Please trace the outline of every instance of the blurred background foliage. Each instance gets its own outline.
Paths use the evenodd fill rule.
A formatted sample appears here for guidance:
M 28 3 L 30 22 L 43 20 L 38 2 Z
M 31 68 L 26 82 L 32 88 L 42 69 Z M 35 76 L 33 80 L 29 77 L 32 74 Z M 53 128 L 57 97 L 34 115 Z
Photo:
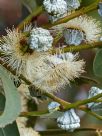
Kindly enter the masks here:
M 0 0 L 0 35 L 1 35 L 5 34 L 5 30 L 8 26 L 8 28 L 12 28 L 13 24 L 16 27 L 22 20 L 30 14 L 33 10 L 37 8 L 41 5 L 43 0 Z M 57 96 L 64 99 L 64 100 L 72 102 L 77 101 L 77 100 L 87 98 L 87 93 L 89 89 L 92 84 L 82 84 L 79 86 L 75 85 L 71 87 L 68 86 L 65 90 L 59 93 L 57 93 Z M 89 50 L 80 52 L 81 57 L 86 61 L 86 71 L 88 71 L 84 74 L 87 76 L 89 76 L 100 81 L 99 87 L 100 86 L 102 89 L 102 78 L 96 77 L 93 72 L 93 62 L 96 52 L 99 49 L 91 49 Z M 86 114 L 83 112 L 77 111 L 77 112 L 81 118 L 81 127 L 98 128 L 102 129 L 102 121 L 100 121 L 91 116 Z M 49 129 L 53 129 L 58 128 L 54 120 L 50 119 L 45 119 L 37 118 L 35 124 L 35 118 L 34 121 L 32 124 L 34 124 L 34 128 L 38 131 L 42 131 Z M 62 133 L 61 136 L 84 136 L 88 136 L 92 135 L 93 136 L 97 136 L 97 133 L 93 132 L 79 132 L 71 134 L 73 133 L 63 135 Z M 37 20 L 37 24 L 40 25 L 41 23 L 45 23 L 47 22 L 47 18 L 45 14 L 42 13 L 39 17 L 35 18 L 34 19 L 32 23 L 35 23 L 36 18 Z M 98 20 L 102 22 L 102 20 L 102 19 L 98 14 L 97 10 L 89 13 L 89 15 Z M 42 110 L 47 108 L 47 103 L 48 105 L 49 101 L 44 101 L 46 102 L 43 102 L 38 105 L 38 109 L 42 109 Z M 86 6 L 94 2 L 96 0 L 82 0 L 82 6 Z M 102 116 L 102 113 L 100 113 L 101 114 Z M 102 27 L 102 23 L 101 24 Z M 1 134 L 1 130 L 0 132 Z M 54 134 L 52 135 L 54 136 Z M 36 108 L 36 105 L 35 106 Z M 32 122 L 32 119 L 31 120 Z

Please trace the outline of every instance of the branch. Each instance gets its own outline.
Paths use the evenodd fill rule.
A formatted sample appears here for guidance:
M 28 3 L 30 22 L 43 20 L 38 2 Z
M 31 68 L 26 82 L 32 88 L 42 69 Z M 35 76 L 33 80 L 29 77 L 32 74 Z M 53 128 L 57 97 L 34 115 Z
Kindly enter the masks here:
M 87 109 L 83 108 L 83 111 L 98 119 L 101 120 L 102 120 L 102 116 L 101 116 L 87 108 L 85 108 Z
M 77 46 L 73 45 L 69 46 L 65 45 L 67 46 L 63 48 L 62 49 L 64 53 L 69 52 L 76 52 L 84 50 L 86 50 L 94 48 L 102 48 L 102 42 L 93 42 L 95 43 L 87 44 L 82 44 Z M 59 48 L 55 48 L 53 49 L 52 50 L 52 54 L 56 54 L 54 53 L 58 52 Z
M 102 93 L 100 94 L 99 94 L 91 98 L 78 101 L 74 103 L 68 105 L 68 107 L 67 105 L 65 109 L 75 108 L 81 105 L 85 105 L 85 104 L 93 102 L 98 99 L 102 97 Z
M 45 117 L 46 114 L 50 114 L 48 110 L 43 110 L 45 111 L 36 111 L 32 112 L 34 111 L 30 112 L 21 112 L 20 117 L 34 117 L 37 116 L 35 117 L 39 116 L 40 116 L 40 117 L 44 115 Z M 102 116 L 99 115 L 94 112 L 91 111 L 91 110 L 84 106 L 85 107 L 80 106 L 76 108 L 80 110 L 81 110 L 94 117 L 100 120 L 102 120 Z M 58 110 L 63 112 L 63 110 L 62 109 Z
M 100 100 L 94 100 L 94 102 L 99 103 L 101 102 L 102 104 L 102 99 L 98 99 Z
M 28 112 L 21 112 L 20 117 L 25 117 L 34 116 L 32 117 L 37 116 L 42 116 L 49 113 L 48 110 L 43 110 L 45 111 L 40 111 Z

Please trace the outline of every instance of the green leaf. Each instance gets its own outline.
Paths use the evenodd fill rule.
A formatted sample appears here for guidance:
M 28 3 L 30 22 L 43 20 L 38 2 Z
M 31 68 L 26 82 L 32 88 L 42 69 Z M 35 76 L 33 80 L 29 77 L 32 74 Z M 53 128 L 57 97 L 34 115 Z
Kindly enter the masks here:
M 19 133 L 16 122 L 15 122 L 12 124 L 8 125 L 4 128 L 0 128 L 0 136 L 20 136 Z
M 5 99 L 4 95 L 0 93 L 0 111 L 1 113 L 4 109 L 5 105 Z M 1 88 L 0 87 L 0 89 L 1 89 Z
M 95 75 L 99 77 L 102 77 L 102 49 L 99 49 L 101 50 L 97 51 L 94 61 L 93 66 L 93 70 Z
M 16 88 L 10 78 L 9 75 L 5 69 L 0 65 L 0 77 L 2 81 L 5 94 L 5 99 L 6 99 L 4 111 L 2 115 L 0 117 L 0 127 L 4 127 L 9 124 L 11 124 L 15 119 L 16 121 L 16 119 L 20 113 L 21 109 L 21 105 L 20 96 Z
M 19 132 L 15 121 L 13 124 L 8 125 L 4 128 L 0 128 L 0 136 L 19 136 Z M 5 106 L 5 99 L 4 95 L 0 93 L 0 111 L 3 111 Z M 1 88 L 0 87 L 0 89 L 1 89 Z

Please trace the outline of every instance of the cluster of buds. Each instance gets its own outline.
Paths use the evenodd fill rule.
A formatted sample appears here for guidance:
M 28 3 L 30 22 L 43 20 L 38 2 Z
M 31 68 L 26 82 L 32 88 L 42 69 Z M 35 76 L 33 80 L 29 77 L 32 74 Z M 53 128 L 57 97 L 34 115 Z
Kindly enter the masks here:
M 70 12 L 78 8 L 79 6 L 80 8 L 80 4 L 79 0 L 44 0 L 43 3 L 45 10 L 48 12 L 50 21 L 54 22 L 63 17 L 66 16 L 66 15 L 72 13 Z

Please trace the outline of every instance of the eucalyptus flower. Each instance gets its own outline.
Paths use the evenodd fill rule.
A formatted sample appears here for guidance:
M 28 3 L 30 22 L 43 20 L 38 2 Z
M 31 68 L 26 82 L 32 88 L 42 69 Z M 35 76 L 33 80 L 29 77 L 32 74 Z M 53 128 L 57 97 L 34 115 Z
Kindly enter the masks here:
M 16 70 L 16 71 L 18 75 L 22 73 L 24 70 L 26 64 L 26 60 L 27 60 L 30 53 L 24 53 L 22 50 L 23 44 L 22 46 L 20 42 L 23 40 L 24 35 L 20 32 L 17 32 L 19 31 L 13 28 L 12 30 L 8 29 L 6 30 L 7 34 L 7 35 L 2 37 L 3 40 L 0 43 L 0 48 L 1 48 L 0 50 L 3 52 L 2 57 L 2 58 L 4 62 L 5 63 L 12 67 L 12 69 Z
M 39 55 L 41 50 L 42 52 L 46 51 L 51 48 L 53 40 L 52 36 L 51 36 L 49 31 L 45 29 L 40 28 L 32 29 L 31 33 L 30 38 L 26 38 L 24 34 L 13 28 L 12 30 L 8 29 L 6 30 L 7 34 L 7 35 L 2 37 L 2 39 L 4 40 L 0 41 L 0 49 L 3 53 L 1 58 L 3 59 L 4 63 L 5 65 L 5 63 L 9 66 L 11 66 L 13 70 L 16 70 L 17 75 L 23 74 L 25 73 L 26 65 L 26 64 L 29 59 L 29 56 L 31 59 L 31 55 L 33 59 L 36 58 L 37 51 Z M 31 40 L 27 40 L 29 39 Z M 30 41 L 30 43 L 28 42 Z
M 63 129 L 66 130 L 73 132 L 75 129 L 80 127 L 80 119 L 76 114 L 74 110 L 75 109 L 71 109 L 63 113 L 63 115 L 58 117 L 57 120 L 58 126 Z
M 81 43 L 82 41 L 87 43 L 91 43 L 99 41 L 99 39 L 101 35 L 102 30 L 100 26 L 100 22 L 93 18 L 89 16 L 85 15 L 78 17 L 71 20 L 66 23 L 61 24 L 54 27 L 51 29 L 55 29 L 57 31 L 62 31 L 60 32 L 64 33 L 66 42 L 70 44 L 74 43 L 76 45 Z M 69 41 L 68 39 L 69 37 Z
M 65 16 L 67 13 L 67 4 L 65 0 L 44 0 L 43 3 L 45 9 L 48 13 L 49 14 L 49 18 L 52 22 L 56 21 L 61 18 Z
M 93 102 L 86 104 L 89 106 L 87 107 L 94 111 L 97 111 L 102 110 L 102 102 Z M 89 91 L 88 98 L 91 98 L 97 95 L 102 93 L 102 89 L 96 88 L 98 87 L 91 87 L 91 89 Z M 101 100 L 101 99 L 102 98 L 98 99 Z
M 30 45 L 29 48 L 36 51 L 40 52 L 41 51 L 46 51 L 51 48 L 53 42 L 53 38 L 48 30 L 41 28 L 33 28 L 30 33 L 30 37 L 29 40 Z
M 72 82 L 74 79 L 79 77 L 84 71 L 84 66 L 85 62 L 82 60 L 78 60 L 78 55 L 69 55 L 68 53 L 66 54 L 60 54 L 60 56 L 56 54 L 57 55 L 50 55 L 46 53 L 47 54 L 34 55 L 37 56 L 33 59 L 32 57 L 30 58 L 29 59 L 26 66 L 26 72 L 28 79 L 32 81 L 34 85 L 42 91 L 47 91 L 52 93 L 53 92 L 61 90 L 61 88 L 64 88 L 68 83 L 69 85 L 71 80 Z

